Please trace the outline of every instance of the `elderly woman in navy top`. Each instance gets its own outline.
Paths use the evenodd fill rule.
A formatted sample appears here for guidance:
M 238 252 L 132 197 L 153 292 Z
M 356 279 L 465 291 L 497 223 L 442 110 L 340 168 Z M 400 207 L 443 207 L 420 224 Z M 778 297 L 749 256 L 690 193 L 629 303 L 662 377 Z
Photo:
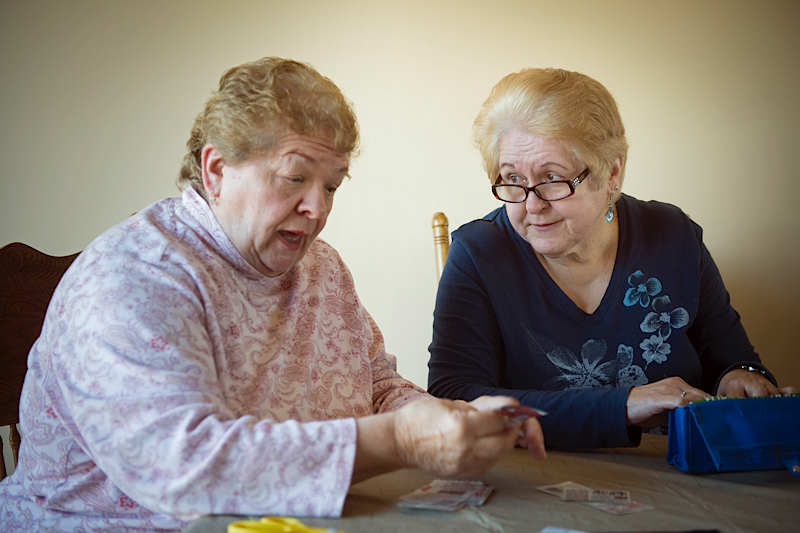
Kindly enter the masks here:
M 677 207 L 655 201 L 645 202 L 621 193 L 628 146 L 616 102 L 604 86 L 583 74 L 555 69 L 527 69 L 503 78 L 493 89 L 474 122 L 473 134 L 495 194 L 503 206 L 455 231 L 437 296 L 429 373 L 429 391 L 437 396 L 470 400 L 486 394 L 506 394 L 551 413 L 541 423 L 549 446 L 601 447 L 638 445 L 643 427 L 664 426 L 669 410 L 710 395 L 761 396 L 795 391 L 791 386 L 780 389 L 753 349 L 702 238 L 702 230 Z

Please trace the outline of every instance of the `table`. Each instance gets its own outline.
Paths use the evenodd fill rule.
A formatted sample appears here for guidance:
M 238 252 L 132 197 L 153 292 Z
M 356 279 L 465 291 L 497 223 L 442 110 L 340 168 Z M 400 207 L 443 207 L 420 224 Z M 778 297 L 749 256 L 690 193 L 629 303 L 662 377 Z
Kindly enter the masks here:
M 494 487 L 494 492 L 483 506 L 450 513 L 398 509 L 397 499 L 431 481 L 434 476 L 417 470 L 403 470 L 376 477 L 350 487 L 341 519 L 302 518 L 305 524 L 340 529 L 350 533 L 403 532 L 411 533 L 538 532 L 548 525 L 591 532 L 682 531 L 717 529 L 724 533 L 781 533 L 800 531 L 800 479 L 783 470 L 729 473 L 697 476 L 682 473 L 666 463 L 667 437 L 645 434 L 639 447 L 596 450 L 550 450 L 546 460 L 540 462 L 521 449 L 515 449 L 489 471 L 477 478 Z M 652 506 L 654 510 L 616 516 L 576 503 L 562 501 L 558 498 L 536 490 L 537 486 L 571 481 L 595 489 L 630 490 L 632 500 Z M 225 533 L 228 524 L 244 517 L 208 516 L 191 523 L 184 533 Z

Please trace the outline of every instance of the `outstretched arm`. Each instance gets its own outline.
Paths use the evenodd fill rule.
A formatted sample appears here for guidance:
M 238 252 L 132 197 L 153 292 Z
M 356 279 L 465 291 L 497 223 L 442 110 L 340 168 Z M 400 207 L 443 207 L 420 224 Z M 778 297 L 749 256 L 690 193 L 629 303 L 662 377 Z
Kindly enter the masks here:
M 535 419 L 509 426 L 496 410 L 505 405 L 517 405 L 516 400 L 506 397 L 483 397 L 469 403 L 443 400 L 433 398 L 415 401 L 396 411 L 357 419 L 358 436 L 352 482 L 356 483 L 370 477 L 401 468 L 418 468 L 438 476 L 473 476 L 488 470 L 503 454 L 515 447 L 522 429 L 527 447 L 535 457 L 542 459 L 546 457 L 541 429 Z

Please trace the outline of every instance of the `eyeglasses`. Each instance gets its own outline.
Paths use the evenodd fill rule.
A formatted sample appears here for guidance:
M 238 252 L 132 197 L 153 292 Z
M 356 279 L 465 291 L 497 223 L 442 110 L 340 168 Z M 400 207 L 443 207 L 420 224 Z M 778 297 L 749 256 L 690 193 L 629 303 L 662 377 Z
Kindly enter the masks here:
M 544 182 L 531 187 L 527 187 L 523 185 L 509 184 L 501 183 L 503 179 L 499 174 L 497 181 L 492 187 L 493 194 L 498 199 L 505 202 L 514 203 L 521 203 L 526 201 L 529 192 L 532 191 L 541 199 L 547 201 L 555 201 L 564 199 L 573 195 L 578 185 L 589 175 L 590 171 L 588 166 L 581 174 L 571 180 L 556 180 Z

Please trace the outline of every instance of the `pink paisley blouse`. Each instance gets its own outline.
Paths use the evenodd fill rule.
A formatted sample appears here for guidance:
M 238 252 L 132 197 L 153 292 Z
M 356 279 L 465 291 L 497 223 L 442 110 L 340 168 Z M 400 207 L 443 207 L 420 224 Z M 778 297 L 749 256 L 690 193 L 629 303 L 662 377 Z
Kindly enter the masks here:
M 266 278 L 245 261 L 223 232 L 205 201 L 191 188 L 180 197 L 162 200 L 102 234 L 85 249 L 62 279 L 50 303 L 42 333 L 30 353 L 21 404 L 22 445 L 17 471 L 0 485 L 0 530 L 5 532 L 58 531 L 167 531 L 184 528 L 186 520 L 205 514 L 340 516 L 353 468 L 356 434 L 354 418 L 397 409 L 427 394 L 397 374 L 395 357 L 385 352 L 382 335 L 358 299 L 350 272 L 332 247 L 317 238 L 301 261 L 281 277 Z

